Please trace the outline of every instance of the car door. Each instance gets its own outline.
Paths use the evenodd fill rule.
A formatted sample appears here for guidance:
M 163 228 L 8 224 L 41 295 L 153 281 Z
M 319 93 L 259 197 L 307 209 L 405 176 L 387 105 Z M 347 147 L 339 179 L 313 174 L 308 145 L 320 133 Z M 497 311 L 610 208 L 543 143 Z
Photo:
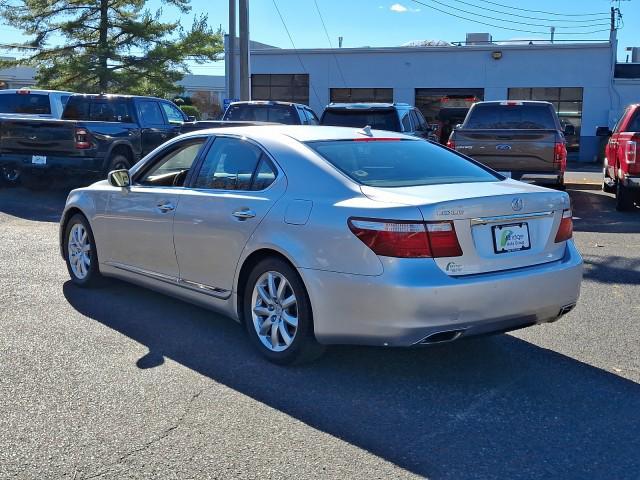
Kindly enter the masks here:
M 204 156 L 198 172 L 192 178 L 190 188 L 181 193 L 174 221 L 174 243 L 180 271 L 180 280 L 183 285 L 214 296 L 224 298 L 231 294 L 234 277 L 239 258 L 249 238 L 274 204 L 286 191 L 286 180 L 273 161 L 262 148 L 248 139 L 225 135 L 216 137 Z
M 133 177 L 131 186 L 127 188 L 115 188 L 110 193 L 103 223 L 104 238 L 108 238 L 105 248 L 107 263 L 119 268 L 150 276 L 176 280 L 179 274 L 173 241 L 173 219 L 179 199 L 178 191 L 185 189 L 181 185 L 190 169 L 194 165 L 203 146 L 209 140 L 208 136 L 198 136 L 175 142 L 154 156 L 142 170 Z
M 141 138 L 142 152 L 143 156 L 147 154 L 166 141 L 171 137 L 170 132 L 170 127 L 166 120 L 159 102 L 150 98 L 149 100 L 137 100 L 136 105 L 137 111 L 141 126 Z

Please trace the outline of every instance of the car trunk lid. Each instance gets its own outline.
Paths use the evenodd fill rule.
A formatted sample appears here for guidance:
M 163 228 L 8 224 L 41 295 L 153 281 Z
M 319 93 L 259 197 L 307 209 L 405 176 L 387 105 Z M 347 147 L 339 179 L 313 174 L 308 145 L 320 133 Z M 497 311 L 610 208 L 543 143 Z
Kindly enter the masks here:
M 561 259 L 565 251 L 564 242 L 556 243 L 555 239 L 564 211 L 570 208 L 568 194 L 510 180 L 498 182 L 467 183 L 395 188 L 362 187 L 363 194 L 374 200 L 418 206 L 426 222 L 453 222 L 462 252 L 461 256 L 433 259 L 443 272 L 452 276 L 472 275 L 532 266 Z

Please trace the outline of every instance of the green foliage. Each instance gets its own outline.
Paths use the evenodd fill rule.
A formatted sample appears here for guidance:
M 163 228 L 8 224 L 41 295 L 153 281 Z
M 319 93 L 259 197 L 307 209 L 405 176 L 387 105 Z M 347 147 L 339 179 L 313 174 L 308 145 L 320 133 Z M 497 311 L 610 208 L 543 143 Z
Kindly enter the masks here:
M 221 31 L 212 31 L 205 15 L 195 18 L 190 29 L 184 29 L 179 21 L 165 22 L 160 20 L 162 10 L 152 12 L 146 8 L 147 0 L 53 0 L 0 0 L 0 18 L 7 24 L 22 31 L 30 39 L 14 49 L 26 54 L 25 58 L 13 61 L 0 61 L 0 68 L 21 65 L 31 65 L 38 68 L 37 84 L 41 87 L 91 93 L 109 92 L 151 95 L 163 97 L 183 90 L 177 84 L 189 70 L 187 59 L 200 63 L 213 60 L 223 49 Z M 189 0 L 164 0 L 163 3 L 177 8 L 182 16 L 190 11 Z
M 182 105 L 184 106 L 180 106 L 180 108 L 186 115 L 195 117 L 197 121 L 198 120 L 201 120 L 201 113 L 198 109 L 197 107 L 190 105 Z

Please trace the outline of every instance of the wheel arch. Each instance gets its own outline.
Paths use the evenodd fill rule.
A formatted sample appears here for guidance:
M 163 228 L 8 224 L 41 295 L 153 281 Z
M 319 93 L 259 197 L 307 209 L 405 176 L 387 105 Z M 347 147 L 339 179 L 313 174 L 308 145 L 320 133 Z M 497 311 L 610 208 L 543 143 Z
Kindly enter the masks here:
M 60 222 L 59 237 L 60 253 L 63 259 L 66 260 L 66 249 L 64 248 L 65 234 L 66 229 L 69 221 L 75 214 L 79 214 L 85 217 L 89 223 L 89 219 L 85 212 L 77 206 L 74 205 L 68 208 L 64 211 Z
M 115 141 L 110 147 L 106 155 L 103 168 L 106 169 L 108 166 L 113 156 L 117 154 L 121 154 L 126 157 L 130 160 L 132 167 L 135 163 L 136 158 L 133 146 L 127 141 Z
M 256 250 L 249 254 L 243 261 L 236 276 L 235 288 L 236 296 L 235 306 L 238 319 L 244 325 L 244 310 L 242 307 L 242 301 L 245 291 L 247 279 L 252 269 L 261 261 L 267 258 L 276 258 L 280 259 L 288 264 L 297 272 L 297 268 L 294 262 L 287 255 L 280 251 L 269 247 L 265 247 Z M 313 312 L 313 307 L 309 297 L 309 303 Z M 304 280 L 300 277 L 304 285 Z M 309 296 L 307 290 L 307 298 Z

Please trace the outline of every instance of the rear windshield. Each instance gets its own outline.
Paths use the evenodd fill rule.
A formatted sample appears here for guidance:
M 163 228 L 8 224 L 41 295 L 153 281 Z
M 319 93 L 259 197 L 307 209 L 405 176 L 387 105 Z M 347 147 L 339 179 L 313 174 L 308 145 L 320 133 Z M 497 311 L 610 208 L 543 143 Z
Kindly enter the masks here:
M 502 180 L 502 177 L 495 175 L 486 169 L 440 146 L 421 140 L 364 140 L 314 141 L 306 144 L 330 163 L 359 184 L 378 187 L 400 187 L 456 183 L 487 182 Z
M 524 104 L 518 105 L 479 104 L 472 108 L 462 128 L 470 129 L 557 129 L 552 108 L 547 105 Z
M 0 94 L 0 113 L 15 114 L 37 114 L 46 115 L 51 114 L 51 108 L 48 94 L 27 94 L 12 93 L 8 94 Z
M 132 121 L 128 102 L 125 100 L 96 98 L 98 99 L 89 99 L 82 97 L 71 97 L 68 101 L 63 113 L 62 119 L 70 120 L 113 122 L 128 123 Z
M 362 111 L 358 110 L 337 109 L 335 110 L 326 110 L 321 121 L 321 125 L 363 128 L 367 125 L 374 129 L 393 131 L 401 131 L 400 125 L 396 111 L 391 109 L 387 110 L 366 110 Z
M 257 121 L 278 123 L 291 125 L 301 123 L 294 108 L 286 105 L 255 105 L 241 104 L 239 105 L 231 105 L 225 113 L 224 120 L 237 121 Z

